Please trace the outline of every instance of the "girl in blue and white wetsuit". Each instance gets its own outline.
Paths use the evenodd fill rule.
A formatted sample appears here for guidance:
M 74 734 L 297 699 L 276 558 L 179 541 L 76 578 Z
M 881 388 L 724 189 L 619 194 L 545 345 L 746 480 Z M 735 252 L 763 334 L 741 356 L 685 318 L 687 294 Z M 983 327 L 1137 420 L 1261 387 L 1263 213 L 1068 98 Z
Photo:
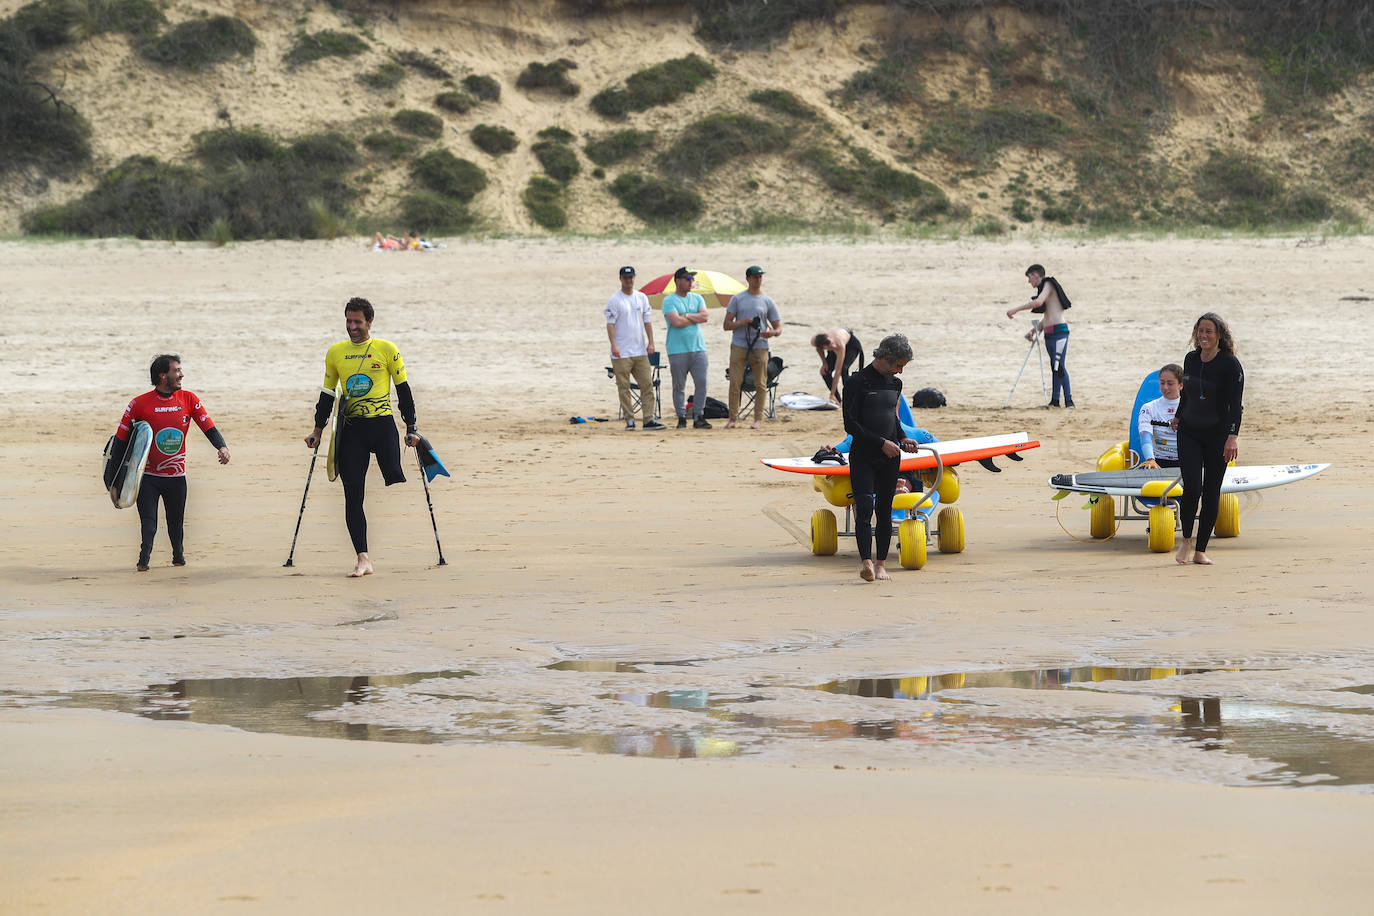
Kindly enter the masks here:
M 1162 396 L 1141 406 L 1137 421 L 1140 445 L 1140 468 L 1175 468 L 1179 466 L 1177 446 L 1177 434 L 1172 425 L 1180 400 L 1183 372 L 1179 365 L 1171 363 L 1162 367 L 1158 374 Z

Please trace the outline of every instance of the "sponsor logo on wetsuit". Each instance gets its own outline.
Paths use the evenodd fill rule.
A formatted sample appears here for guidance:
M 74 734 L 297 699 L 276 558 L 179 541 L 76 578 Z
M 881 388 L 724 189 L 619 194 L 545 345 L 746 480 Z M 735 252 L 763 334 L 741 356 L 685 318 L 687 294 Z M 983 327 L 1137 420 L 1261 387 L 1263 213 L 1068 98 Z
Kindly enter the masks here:
M 184 440 L 184 433 L 180 430 L 173 428 L 166 428 L 158 432 L 155 436 L 155 442 L 159 450 L 165 455 L 175 455 L 181 450 Z
M 365 396 L 372 388 L 374 384 L 373 380 L 368 376 L 360 372 L 349 377 L 345 382 L 345 387 L 346 393 L 349 398 L 356 398 Z

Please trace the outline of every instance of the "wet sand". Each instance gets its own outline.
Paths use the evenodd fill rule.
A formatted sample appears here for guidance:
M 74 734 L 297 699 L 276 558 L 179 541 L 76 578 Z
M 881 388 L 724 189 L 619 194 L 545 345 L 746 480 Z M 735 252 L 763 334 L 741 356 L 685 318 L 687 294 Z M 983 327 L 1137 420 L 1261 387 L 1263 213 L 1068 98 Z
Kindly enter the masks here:
M 868 739 L 822 728 L 892 718 L 894 701 L 795 690 L 841 679 L 1095 665 L 1248 669 L 1210 689 L 1244 701 L 1331 706 L 1333 691 L 1374 683 L 1367 573 L 1371 372 L 1366 239 L 1239 241 L 741 244 L 696 248 L 632 242 L 488 241 L 423 254 L 369 255 L 357 243 L 257 243 L 223 249 L 130 242 L 0 246 L 0 278 L 12 307 L 5 340 L 20 355 L 3 416 L 4 611 L 0 615 L 0 885 L 9 911 L 173 912 L 249 902 L 270 912 L 395 905 L 603 911 L 617 898 L 668 913 L 700 908 L 899 910 L 917 901 L 989 912 L 1036 904 L 1109 905 L 1130 913 L 1178 900 L 1220 911 L 1357 910 L 1372 891 L 1362 860 L 1374 833 L 1368 789 L 1237 788 L 1265 768 L 1252 757 L 1100 735 L 1024 734 L 1019 741 Z M 782 390 L 819 390 L 808 333 L 840 323 L 872 346 L 891 329 L 921 343 L 905 387 L 939 386 L 951 406 L 917 418 L 943 439 L 1025 430 L 1043 444 L 997 476 L 975 467 L 962 474 L 968 548 L 884 583 L 861 583 L 852 541 L 829 559 L 809 556 L 806 520 L 821 503 L 806 480 L 762 469 L 759 456 L 806 454 L 837 438 L 835 413 L 780 413 L 762 429 L 623 433 L 616 422 L 570 426 L 569 415 L 615 416 L 600 310 L 623 262 L 647 278 L 683 263 L 731 271 L 762 262 L 784 318 Z M 1089 544 L 1081 499 L 1050 503 L 1049 475 L 1090 469 L 1099 451 L 1124 437 L 1129 404 L 1144 373 L 1182 356 L 1193 317 L 1210 308 L 1231 321 L 1249 377 L 1240 463 L 1334 462 L 1322 476 L 1242 500 L 1241 537 L 1213 542 L 1214 568 L 1183 568 L 1146 549 L 1143 523 Z M 298 738 L 52 706 L 48 695 L 141 689 L 190 678 L 374 676 L 473 670 L 459 707 L 433 685 L 354 712 L 359 726 L 444 730 L 469 706 L 587 736 L 703 731 L 700 716 L 616 699 L 670 689 L 765 695 L 771 717 L 817 726 L 727 760 L 639 760 L 541 747 L 496 746 L 499 722 L 439 746 Z M 326 345 L 342 337 L 341 302 L 360 293 L 378 305 L 374 334 L 402 345 L 426 433 L 456 474 L 431 486 L 447 567 L 434 567 L 435 543 L 419 482 L 368 490 L 375 576 L 353 582 L 340 494 L 317 466 L 293 569 L 283 569 L 310 459 L 304 446 Z M 221 469 L 201 436 L 191 436 L 186 569 L 171 569 L 164 538 L 148 574 L 134 575 L 137 517 L 110 509 L 97 481 L 100 450 L 128 399 L 144 390 L 149 357 L 172 349 L 229 441 L 234 462 Z M 1028 293 L 1021 271 L 1043 261 L 1070 291 L 1075 411 L 1042 411 L 1034 355 L 1007 411 L 1000 409 L 1026 352 L 1023 323 L 1002 315 Z M 1035 720 L 1169 714 L 1176 696 L 1145 689 L 1132 693 L 1003 696 L 982 714 Z M 625 677 L 545 670 L 568 658 L 696 664 Z M 713 395 L 724 399 L 725 333 L 708 329 Z M 1308 724 L 1364 736 L 1356 714 Z M 1368 696 L 1342 693 L 1356 713 Z

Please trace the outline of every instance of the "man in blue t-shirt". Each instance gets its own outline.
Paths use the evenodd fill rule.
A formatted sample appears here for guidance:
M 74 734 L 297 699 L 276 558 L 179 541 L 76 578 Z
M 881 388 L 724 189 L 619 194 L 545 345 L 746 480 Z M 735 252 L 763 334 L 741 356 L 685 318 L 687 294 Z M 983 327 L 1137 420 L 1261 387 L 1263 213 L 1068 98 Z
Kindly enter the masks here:
M 666 343 L 672 382 L 672 399 L 677 418 L 677 429 L 687 427 L 685 395 L 686 380 L 689 372 L 693 380 L 694 429 L 710 429 L 711 425 L 704 416 L 707 395 L 708 359 L 701 327 L 708 319 L 706 304 L 700 294 L 691 291 L 696 275 L 683 266 L 674 273 L 675 292 L 665 295 L 662 302 L 662 311 L 667 324 Z
M 723 329 L 733 332 L 730 361 L 729 418 L 725 428 L 734 428 L 738 418 L 741 389 L 746 362 L 752 369 L 755 388 L 753 429 L 759 429 L 764 414 L 767 383 L 767 366 L 769 354 L 769 339 L 781 335 L 781 321 L 777 306 L 771 298 L 761 293 L 764 270 L 756 265 L 746 269 L 747 290 L 733 296 L 726 310 Z

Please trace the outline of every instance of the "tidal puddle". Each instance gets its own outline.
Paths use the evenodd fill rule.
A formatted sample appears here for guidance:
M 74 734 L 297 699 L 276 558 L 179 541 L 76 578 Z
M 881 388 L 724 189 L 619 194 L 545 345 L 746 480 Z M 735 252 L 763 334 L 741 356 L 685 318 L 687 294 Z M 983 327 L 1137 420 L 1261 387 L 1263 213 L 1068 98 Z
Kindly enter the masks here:
M 1299 690 L 1292 697 L 1257 689 L 1278 673 L 1229 669 L 1083 667 L 946 673 L 795 684 L 734 684 L 711 672 L 709 659 L 640 662 L 569 660 L 535 670 L 448 670 L 385 676 L 189 679 L 127 692 L 76 692 L 59 696 L 0 695 L 0 705 L 41 705 L 106 709 L 150 718 L 224 725 L 255 732 L 410 743 L 515 742 L 589 752 L 667 758 L 758 756 L 781 761 L 816 761 L 832 751 L 851 761 L 908 764 L 1031 766 L 1041 771 L 1114 773 L 1234 784 L 1374 786 L 1374 684 Z

